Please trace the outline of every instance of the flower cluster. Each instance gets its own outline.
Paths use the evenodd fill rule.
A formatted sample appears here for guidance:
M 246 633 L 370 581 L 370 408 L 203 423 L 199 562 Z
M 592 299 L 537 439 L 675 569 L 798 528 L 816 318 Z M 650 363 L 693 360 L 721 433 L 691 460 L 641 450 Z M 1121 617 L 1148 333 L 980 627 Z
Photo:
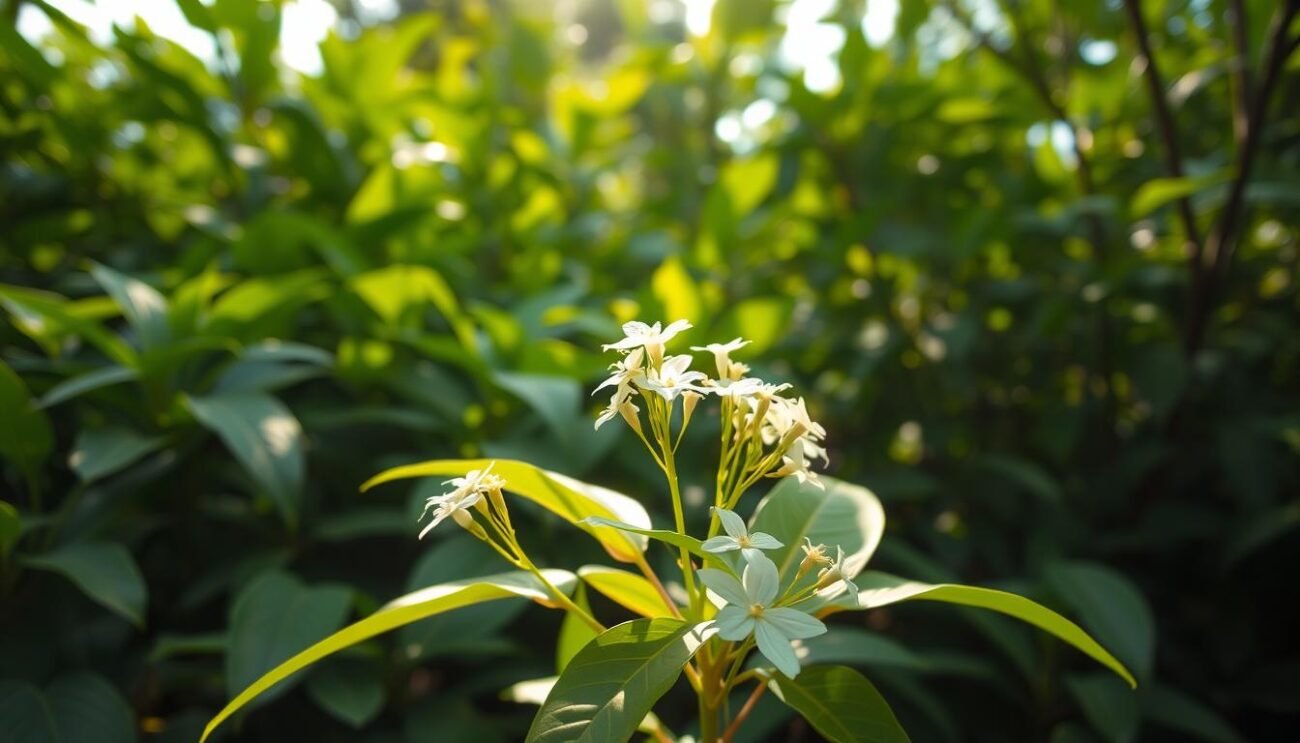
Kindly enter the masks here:
M 713 355 L 717 376 L 711 379 L 706 373 L 690 369 L 691 355 L 667 355 L 666 343 L 693 325 L 682 319 L 665 326 L 632 321 L 623 325 L 624 338 L 603 348 L 623 353 L 622 358 L 610 366 L 611 375 L 595 389 L 615 388 L 609 403 L 594 423 L 597 428 L 619 415 L 639 434 L 641 408 L 633 402 L 634 397 L 652 395 L 665 401 L 670 415 L 674 400 L 683 399 L 683 428 L 703 396 L 716 396 L 722 403 L 723 431 L 722 484 L 729 497 L 719 505 L 728 506 L 759 478 L 791 476 L 821 486 L 810 466 L 815 460 L 830 463 L 824 444 L 825 429 L 810 419 L 804 399 L 781 396 L 789 384 L 773 384 L 749 375 L 750 367 L 730 357 L 750 342 L 740 338 L 691 348 Z
M 421 521 L 432 509 L 433 519 L 419 534 L 420 539 L 447 518 L 451 517 L 459 525 L 472 531 L 474 522 L 470 509 L 475 507 L 484 508 L 484 496 L 494 494 L 498 499 L 506 481 L 502 478 L 491 473 L 492 463 L 481 470 L 471 470 L 465 476 L 451 479 L 443 483 L 454 486 L 450 492 L 428 498 L 424 509 L 420 517 Z

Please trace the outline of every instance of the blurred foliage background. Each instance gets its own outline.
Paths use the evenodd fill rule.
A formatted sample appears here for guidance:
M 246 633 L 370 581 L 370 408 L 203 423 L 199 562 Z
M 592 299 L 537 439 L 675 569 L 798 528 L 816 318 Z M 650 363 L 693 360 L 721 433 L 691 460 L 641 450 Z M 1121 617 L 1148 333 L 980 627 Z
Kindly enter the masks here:
M 1300 716 L 1300 618 L 1291 595 L 1300 548 L 1300 343 L 1297 284 L 1300 193 L 1300 89 L 1295 0 L 617 0 L 341 0 L 100 3 L 8 0 L 0 17 L 0 739 L 190 741 L 225 700 L 278 660 L 407 589 L 504 568 L 453 529 L 417 544 L 415 514 L 437 483 L 358 494 L 357 484 L 386 466 L 440 456 L 518 457 L 636 495 L 663 518 L 667 495 L 632 435 L 613 426 L 593 434 L 591 388 L 607 362 L 597 351 L 625 319 L 692 319 L 691 344 L 746 335 L 756 372 L 796 384 L 830 433 L 832 473 L 876 489 L 891 519 L 876 567 L 925 580 L 959 579 L 1020 590 L 1075 617 L 1140 676 L 1136 694 L 1053 641 L 990 617 L 903 607 L 840 620 L 847 639 L 826 651 L 863 667 L 918 741 L 1290 740 Z M 511 683 L 553 674 L 554 614 L 521 605 L 432 619 L 311 671 L 223 734 L 229 740 L 513 740 L 524 732 L 534 709 L 499 697 Z M 520 504 L 541 562 L 569 568 L 600 557 L 569 529 Z M 688 497 L 703 505 L 716 431 L 696 425 Z M 749 740 L 815 740 L 775 704 L 758 715 Z M 686 733 L 689 713 L 666 706 L 665 722 Z

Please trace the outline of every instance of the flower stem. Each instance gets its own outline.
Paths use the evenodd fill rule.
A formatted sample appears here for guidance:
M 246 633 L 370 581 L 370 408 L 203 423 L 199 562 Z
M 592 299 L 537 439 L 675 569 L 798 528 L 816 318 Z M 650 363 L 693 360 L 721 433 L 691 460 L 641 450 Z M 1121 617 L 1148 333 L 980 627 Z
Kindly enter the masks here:
M 759 679 L 759 683 L 736 716 L 725 731 L 721 740 L 722 743 L 730 743 L 740 726 L 753 710 L 759 699 L 767 689 L 767 684 L 763 679 Z
M 604 633 L 606 628 L 589 613 L 575 603 L 562 591 L 552 584 L 538 568 L 529 561 L 525 568 L 541 581 L 556 602 L 567 611 L 575 615 L 597 633 Z
M 665 438 L 661 440 L 664 457 L 664 471 L 669 484 L 673 507 L 676 531 L 680 534 L 687 535 L 684 517 L 681 494 L 675 467 L 675 458 L 671 448 Z M 697 605 L 692 563 L 691 565 L 689 551 L 684 546 L 680 548 L 681 567 L 686 594 L 690 598 L 692 614 L 697 614 Z

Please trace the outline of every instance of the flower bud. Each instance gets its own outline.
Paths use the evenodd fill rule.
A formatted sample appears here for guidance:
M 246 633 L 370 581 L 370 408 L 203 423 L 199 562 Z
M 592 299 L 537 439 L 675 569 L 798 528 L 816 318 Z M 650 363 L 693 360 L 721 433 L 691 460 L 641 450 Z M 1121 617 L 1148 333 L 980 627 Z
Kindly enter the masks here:
M 681 394 L 683 401 L 683 416 L 682 427 L 686 428 L 697 405 L 703 396 L 698 393 L 691 391 L 686 391 Z
M 625 401 L 619 406 L 618 411 L 630 428 L 640 435 L 642 432 L 642 428 L 639 419 L 639 408 L 634 404 L 629 401 Z

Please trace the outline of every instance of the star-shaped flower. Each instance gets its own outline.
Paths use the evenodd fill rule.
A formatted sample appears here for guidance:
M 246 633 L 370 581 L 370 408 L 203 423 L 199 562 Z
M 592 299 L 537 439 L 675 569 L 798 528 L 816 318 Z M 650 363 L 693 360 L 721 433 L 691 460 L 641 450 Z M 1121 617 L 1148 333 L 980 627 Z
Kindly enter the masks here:
M 740 369 L 748 370 L 743 364 L 735 364 L 730 358 L 730 353 L 747 345 L 751 342 L 738 337 L 725 344 L 713 343 L 703 346 L 693 346 L 690 350 L 711 352 L 714 356 L 719 379 L 728 380 L 738 379 L 744 374 Z
M 828 600 L 835 598 L 842 594 L 847 593 L 853 600 L 854 604 L 858 604 L 858 587 L 846 572 L 845 557 L 842 547 L 837 546 L 837 557 L 830 565 L 819 572 L 818 577 L 818 595 Z
M 681 332 L 694 326 L 687 320 L 678 320 L 671 323 L 664 329 L 658 321 L 652 325 L 635 321 L 625 323 L 622 328 L 625 335 L 623 339 L 603 346 L 604 350 L 627 351 L 636 348 L 645 348 L 652 366 L 657 368 L 662 361 L 666 342 Z
M 421 519 L 432 509 L 434 514 L 433 519 L 419 534 L 420 539 L 449 516 L 463 527 L 467 529 L 472 518 L 468 511 L 482 500 L 484 494 L 490 490 L 503 488 L 505 480 L 490 473 L 492 463 L 482 470 L 472 470 L 462 477 L 454 478 L 443 483 L 453 485 L 453 491 L 428 498 Z
M 689 355 L 678 355 L 664 358 L 660 369 L 651 368 L 642 379 L 637 380 L 638 387 L 652 391 L 671 401 L 683 392 L 692 391 L 705 395 L 709 389 L 699 385 L 708 378 L 703 372 L 688 370 L 692 359 Z
M 740 550 L 747 561 L 752 561 L 762 556 L 760 550 L 781 548 L 783 544 L 767 533 L 757 532 L 750 534 L 743 519 L 732 511 L 720 508 L 714 508 L 728 536 L 715 536 L 705 541 L 702 546 L 705 551 L 719 554 L 731 551 Z
M 715 624 L 722 639 L 739 642 L 754 634 L 760 653 L 787 677 L 794 678 L 801 668 L 790 641 L 810 638 L 824 633 L 828 630 L 821 621 L 793 608 L 772 606 L 779 589 L 780 581 L 776 565 L 760 553 L 757 559 L 749 562 L 740 581 L 724 571 L 713 569 L 701 569 L 698 574 L 706 586 L 726 602 L 716 617 Z

